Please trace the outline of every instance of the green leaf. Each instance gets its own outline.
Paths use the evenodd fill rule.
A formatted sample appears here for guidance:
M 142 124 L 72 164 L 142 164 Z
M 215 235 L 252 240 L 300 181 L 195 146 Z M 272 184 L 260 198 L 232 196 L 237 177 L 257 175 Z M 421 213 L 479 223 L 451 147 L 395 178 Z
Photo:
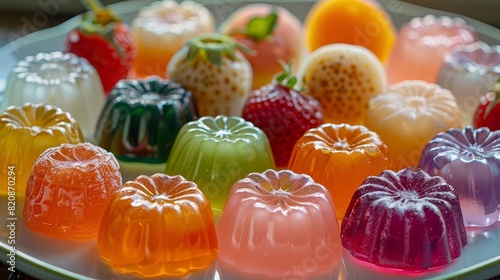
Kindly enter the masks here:
M 273 32 L 277 22 L 278 17 L 277 10 L 276 6 L 273 6 L 270 14 L 264 17 L 255 17 L 250 20 L 247 26 L 244 34 L 258 41 L 265 39 Z

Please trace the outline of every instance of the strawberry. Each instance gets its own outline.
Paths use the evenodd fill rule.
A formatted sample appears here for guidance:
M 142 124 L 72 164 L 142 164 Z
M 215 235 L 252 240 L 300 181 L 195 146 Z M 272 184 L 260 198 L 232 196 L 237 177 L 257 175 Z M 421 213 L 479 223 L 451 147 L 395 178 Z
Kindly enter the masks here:
M 200 116 L 215 116 L 219 115 L 234 116 L 241 116 L 244 104 L 251 90 L 252 80 L 252 69 L 249 63 L 239 50 L 248 51 L 245 47 L 239 44 L 232 38 L 224 35 L 214 34 L 204 34 L 196 37 L 190 40 L 187 44 L 174 54 L 167 67 L 167 75 L 170 80 L 179 83 L 192 92 L 198 105 L 198 111 Z
M 115 14 L 108 8 L 104 8 L 98 0 L 83 0 L 84 5 L 88 6 L 91 11 L 82 15 L 82 19 L 80 25 L 69 33 L 66 40 L 66 48 L 67 52 L 73 53 L 88 60 L 94 66 L 100 77 L 106 95 L 112 89 L 119 80 L 126 78 L 135 56 L 135 48 L 128 26 Z
M 364 124 L 368 107 L 368 101 L 373 97 L 386 91 L 387 84 L 387 80 L 384 68 L 381 62 L 374 54 L 364 47 L 345 44 L 331 44 L 322 47 L 311 53 L 306 59 L 300 72 L 302 77 L 305 89 L 304 94 L 310 95 L 319 100 L 321 104 L 324 114 L 324 122 L 331 123 L 345 123 L 353 125 Z
M 288 67 L 285 72 L 278 76 L 272 83 L 262 87 L 258 90 L 252 91 L 245 105 L 243 112 L 243 118 L 251 122 L 265 132 L 269 140 L 273 154 L 277 167 L 286 167 L 290 158 L 295 143 L 306 131 L 322 124 L 323 120 L 323 114 L 319 101 L 309 96 L 303 95 L 293 88 L 297 80 L 296 77 L 290 77 L 291 67 Z
M 473 124 L 475 128 L 486 127 L 493 131 L 494 130 L 500 130 L 500 79 L 498 79 L 492 87 L 490 91 L 484 96 L 480 98 L 480 104 L 478 107 L 474 116 L 474 122 Z

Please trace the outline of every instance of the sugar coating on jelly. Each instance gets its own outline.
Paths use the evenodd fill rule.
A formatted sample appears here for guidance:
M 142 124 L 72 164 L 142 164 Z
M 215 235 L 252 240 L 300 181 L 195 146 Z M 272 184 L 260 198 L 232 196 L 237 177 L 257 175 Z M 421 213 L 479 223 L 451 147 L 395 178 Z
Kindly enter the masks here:
M 386 268 L 419 271 L 430 269 L 446 265 L 460 256 L 463 248 L 468 243 L 458 197 L 453 187 L 442 178 L 437 176 L 430 176 L 423 170 L 409 167 L 398 172 L 387 170 L 383 172 L 378 176 L 371 176 L 367 178 L 354 194 L 341 226 L 341 238 L 343 247 L 356 258 Z
M 464 129 L 451 129 L 444 133 L 440 133 L 425 146 L 418 166 L 434 176 L 441 176 L 455 188 L 460 201 L 465 226 L 488 226 L 500 220 L 500 131 L 491 131 L 486 127 L 475 130 L 470 126 Z
M 235 183 L 231 189 L 229 196 L 217 228 L 220 244 L 219 264 L 224 271 L 228 270 L 238 274 L 251 275 L 255 277 L 276 278 L 280 279 L 285 275 L 293 276 L 292 267 L 301 266 L 304 259 L 311 258 L 317 260 L 317 269 L 307 276 L 311 277 L 327 273 L 339 265 L 341 257 L 339 230 L 331 196 L 323 186 L 314 182 L 310 176 L 286 170 L 277 171 L 273 170 L 268 170 L 262 173 L 252 173 Z M 321 253 L 321 259 L 314 258 Z
M 63 144 L 57 147 L 47 149 L 37 160 L 34 165 L 27 183 L 26 198 L 23 214 L 25 222 L 31 229 L 39 233 L 59 238 L 88 238 L 96 235 L 106 206 L 108 202 L 114 194 L 122 185 L 118 162 L 111 153 L 89 143 L 82 143 L 78 144 Z
M 126 182 L 110 202 L 103 217 L 97 241 L 100 256 L 117 270 L 122 273 L 134 273 L 145 277 L 166 276 L 182 276 L 192 270 L 207 268 L 218 253 L 218 246 L 214 219 L 209 201 L 199 189 L 196 184 L 180 176 L 171 176 L 160 173 L 149 176 L 141 175 L 134 180 Z

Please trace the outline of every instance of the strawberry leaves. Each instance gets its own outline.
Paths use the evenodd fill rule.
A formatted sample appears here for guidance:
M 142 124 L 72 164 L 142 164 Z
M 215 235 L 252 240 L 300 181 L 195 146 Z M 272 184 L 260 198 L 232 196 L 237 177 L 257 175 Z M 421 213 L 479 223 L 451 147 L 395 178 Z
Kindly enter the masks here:
M 275 29 L 278 18 L 278 15 L 276 6 L 273 6 L 270 13 L 266 16 L 262 17 L 255 17 L 250 20 L 246 27 L 244 34 L 252 38 L 257 41 L 260 41 L 265 39 L 271 35 Z

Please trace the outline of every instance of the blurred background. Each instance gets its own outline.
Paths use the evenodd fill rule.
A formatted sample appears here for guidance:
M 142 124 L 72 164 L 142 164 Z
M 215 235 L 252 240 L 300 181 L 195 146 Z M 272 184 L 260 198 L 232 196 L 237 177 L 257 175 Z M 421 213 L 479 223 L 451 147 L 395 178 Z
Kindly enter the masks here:
M 85 11 L 79 0 L 0 0 L 0 47 L 15 39 L 41 29 L 49 28 L 59 24 L 76 15 Z M 440 10 L 446 11 L 459 14 L 473 18 L 500 28 L 500 17 L 497 15 L 500 10 L 500 0 L 426 0 L 406 0 L 406 2 Z M 126 0 L 101 0 L 106 5 Z M 200 2 L 221 2 L 216 0 L 200 0 Z

